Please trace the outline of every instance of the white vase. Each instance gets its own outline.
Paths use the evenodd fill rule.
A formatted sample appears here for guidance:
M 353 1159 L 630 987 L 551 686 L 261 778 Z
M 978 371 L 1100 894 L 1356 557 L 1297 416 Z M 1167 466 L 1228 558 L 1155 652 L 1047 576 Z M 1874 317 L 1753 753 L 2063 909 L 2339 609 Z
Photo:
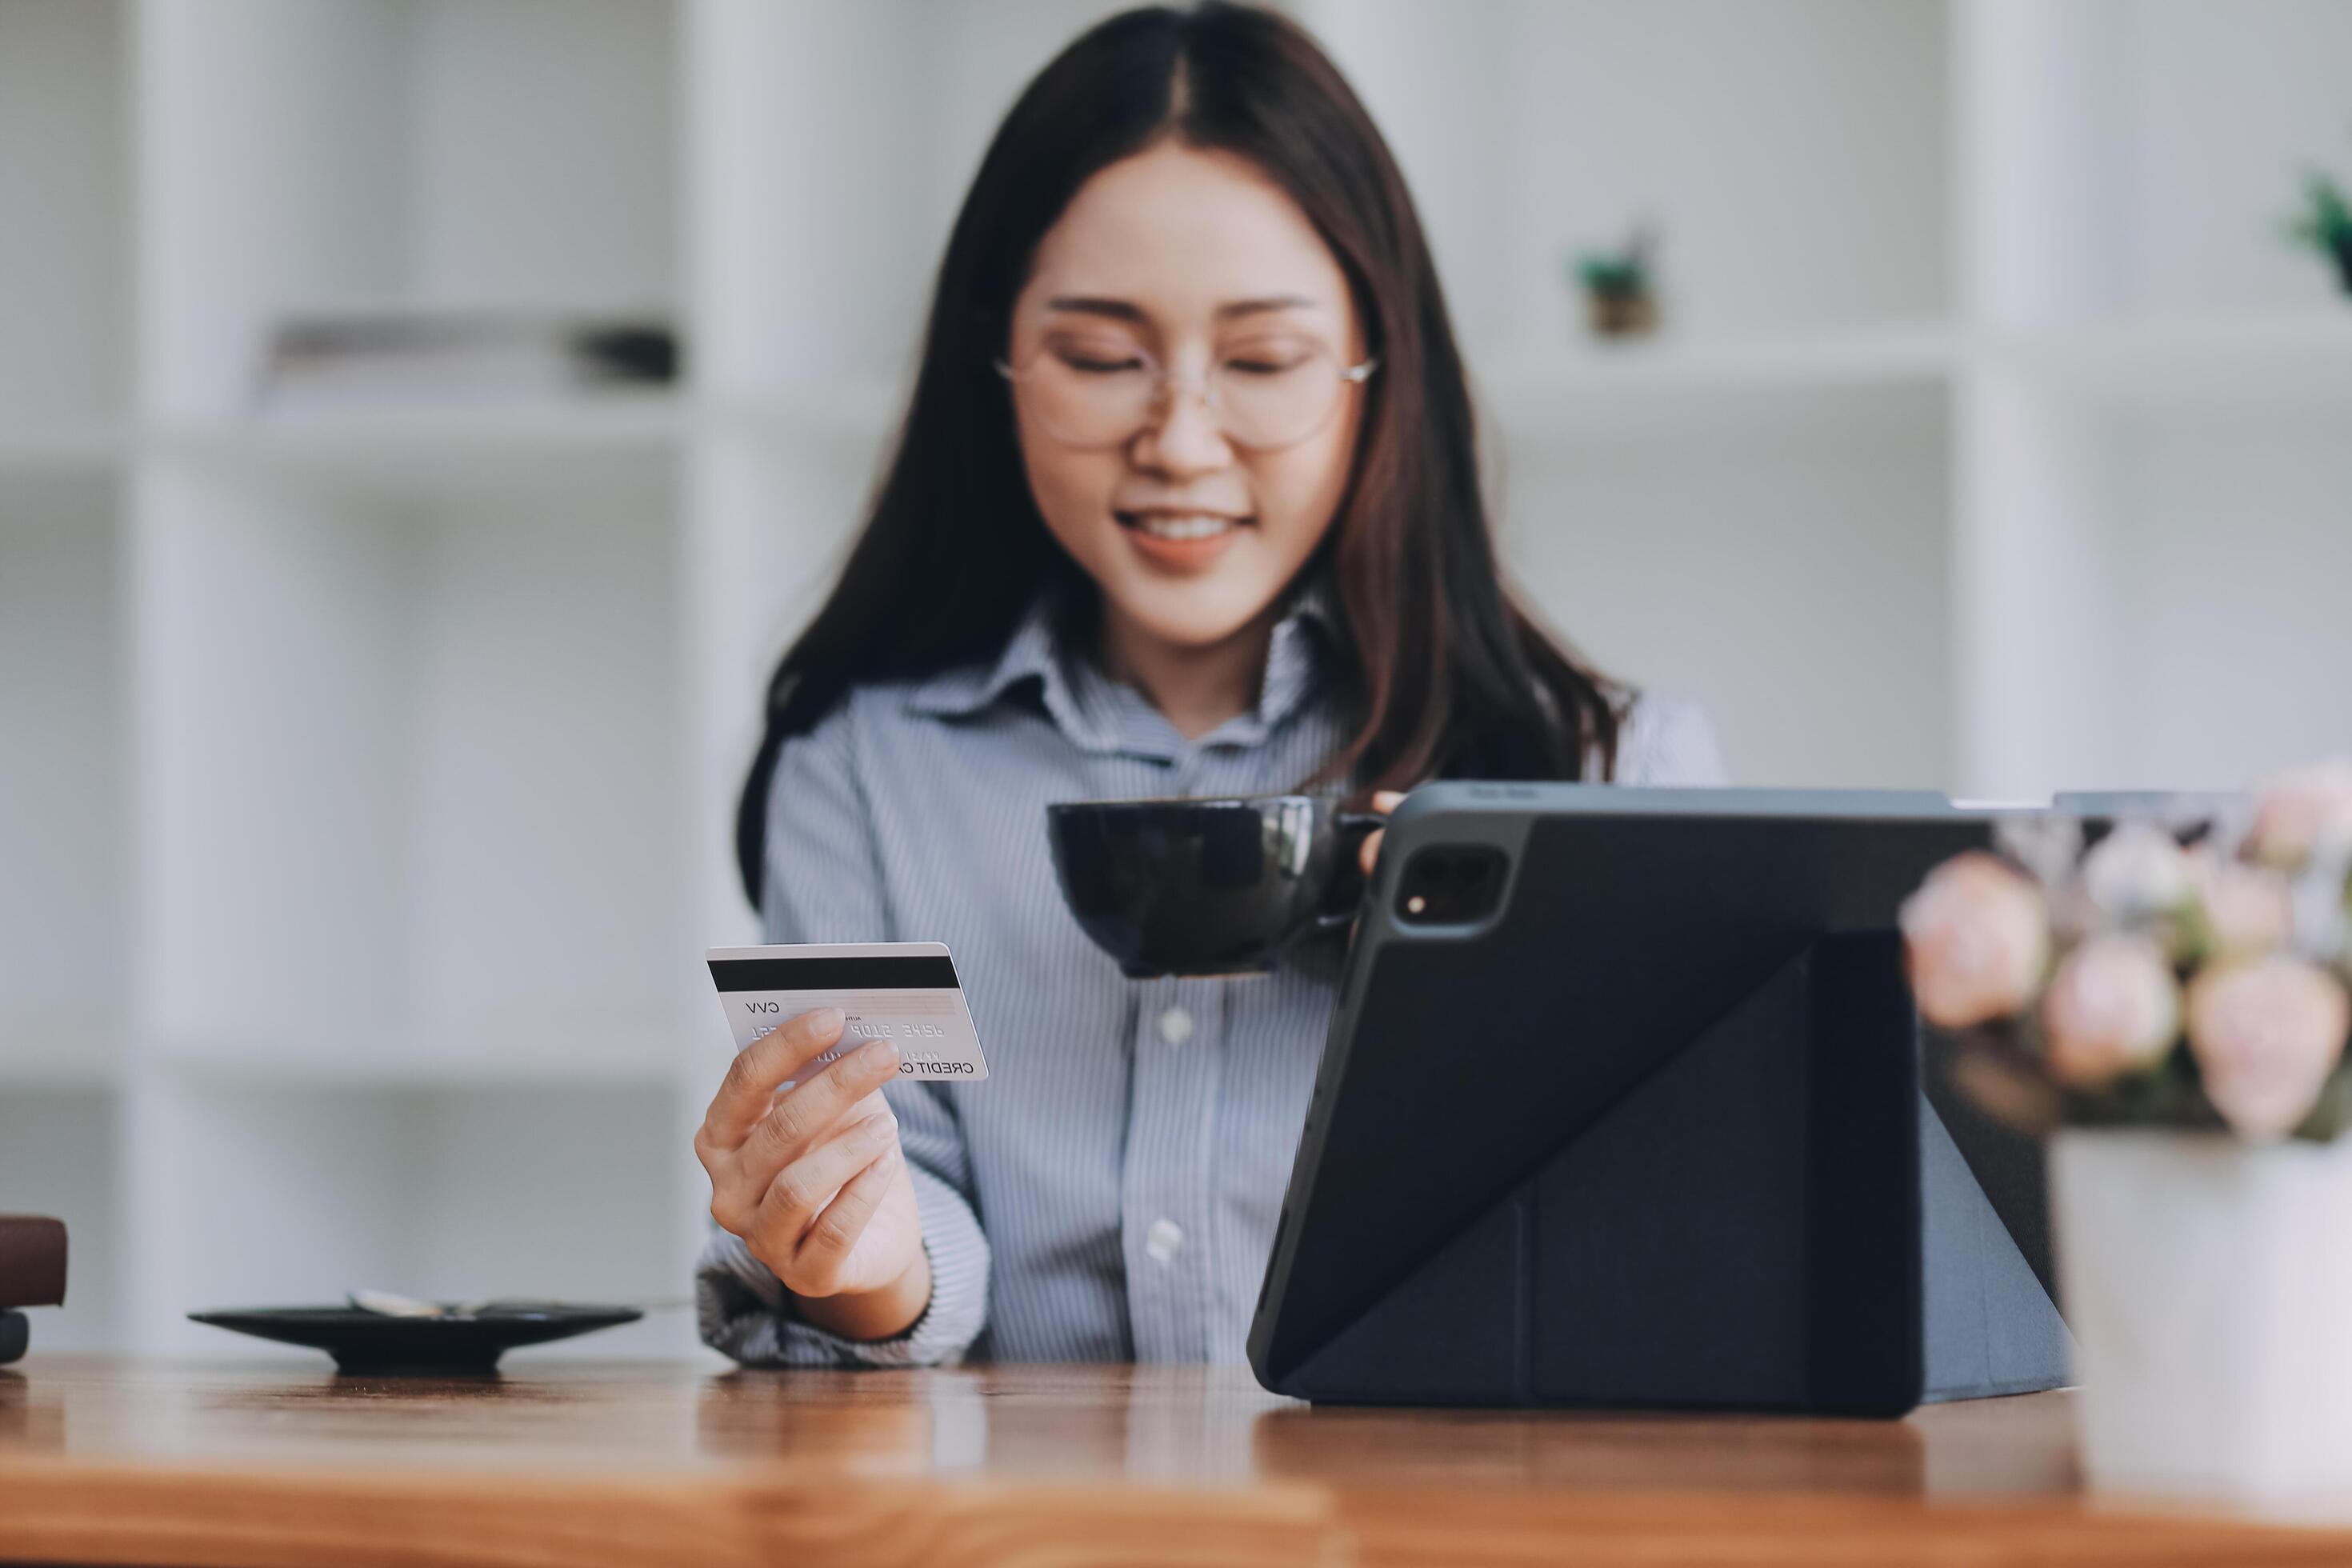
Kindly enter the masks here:
M 2249 1146 L 2224 1135 L 2178 1131 L 2067 1130 L 2054 1140 L 2051 1176 L 2061 1290 L 2074 1340 L 2084 1463 L 2091 1484 L 2105 1489 L 2276 1498 L 2352 1491 L 2352 1140 Z

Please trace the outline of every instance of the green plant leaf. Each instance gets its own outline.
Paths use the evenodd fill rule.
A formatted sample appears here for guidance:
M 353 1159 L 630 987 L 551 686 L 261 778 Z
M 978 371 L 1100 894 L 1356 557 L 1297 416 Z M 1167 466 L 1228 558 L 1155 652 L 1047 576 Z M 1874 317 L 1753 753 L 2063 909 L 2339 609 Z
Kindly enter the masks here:
M 2303 183 L 2304 199 L 2302 208 L 2289 221 L 2289 233 L 2296 242 L 2326 251 L 2346 236 L 2352 235 L 2352 202 L 2337 181 L 2325 172 L 2315 169 L 2306 171 Z
M 2201 1089 L 2185 1047 L 2179 1047 L 2148 1071 L 2127 1075 L 2096 1090 L 2073 1090 L 2067 1096 L 2067 1120 L 2071 1124 L 2101 1127 L 2151 1126 L 2227 1131 L 2226 1124 Z

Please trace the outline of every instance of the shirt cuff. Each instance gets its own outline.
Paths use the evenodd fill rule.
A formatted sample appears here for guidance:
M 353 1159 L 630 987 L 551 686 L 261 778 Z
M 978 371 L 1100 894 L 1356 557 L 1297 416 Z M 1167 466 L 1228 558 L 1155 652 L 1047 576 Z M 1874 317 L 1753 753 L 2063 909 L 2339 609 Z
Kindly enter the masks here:
M 913 1178 L 932 1279 L 930 1300 L 918 1321 L 905 1332 L 883 1341 L 851 1340 L 806 1321 L 771 1269 L 751 1255 L 740 1237 L 715 1228 L 697 1266 L 696 1291 L 699 1331 L 703 1342 L 745 1365 L 898 1367 L 957 1364 L 976 1339 L 985 1321 L 989 1258 L 987 1240 L 961 1196 L 926 1172 L 914 1168 Z

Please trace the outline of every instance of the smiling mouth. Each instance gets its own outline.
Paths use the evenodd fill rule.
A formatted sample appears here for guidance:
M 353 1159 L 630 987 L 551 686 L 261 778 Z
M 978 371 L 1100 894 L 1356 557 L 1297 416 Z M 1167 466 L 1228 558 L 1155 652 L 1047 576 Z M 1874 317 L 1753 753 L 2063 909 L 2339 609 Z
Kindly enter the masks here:
M 1114 512 L 1116 520 L 1123 527 L 1156 540 L 1181 543 L 1216 538 L 1249 524 L 1253 520 L 1212 513 L 1126 512 Z

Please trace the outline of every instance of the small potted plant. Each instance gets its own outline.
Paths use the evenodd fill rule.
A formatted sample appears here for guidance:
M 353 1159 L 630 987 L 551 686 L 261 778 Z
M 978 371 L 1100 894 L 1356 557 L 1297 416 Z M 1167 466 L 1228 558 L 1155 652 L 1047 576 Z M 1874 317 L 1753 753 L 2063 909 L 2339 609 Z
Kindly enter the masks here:
M 1646 227 L 1636 229 L 1623 249 L 1584 253 L 1576 259 L 1573 269 L 1585 295 L 1589 325 L 1594 333 L 1604 338 L 1626 338 L 1649 334 L 1656 330 L 1661 316 L 1653 277 L 1654 236 Z
M 2352 953 L 2346 940 L 2352 893 L 2352 763 L 2336 763 L 2286 778 L 2227 819 L 2124 822 L 2088 847 L 2078 825 L 2042 816 L 2004 827 L 1999 851 L 1967 854 L 1936 869 L 1901 914 L 1913 988 L 1922 1016 L 1949 1040 L 1957 1086 L 1998 1115 L 2051 1135 L 2051 1191 L 2063 1308 L 2074 1338 L 2084 1461 L 2095 1483 L 2128 1489 L 2268 1495 L 2352 1488 L 2352 1140 L 2337 1137 L 2352 1124 Z
M 2303 208 L 2290 220 L 2290 231 L 2295 239 L 2333 258 L 2343 289 L 2352 294 L 2352 204 L 2342 186 L 2329 175 L 2315 171 L 2306 175 Z

